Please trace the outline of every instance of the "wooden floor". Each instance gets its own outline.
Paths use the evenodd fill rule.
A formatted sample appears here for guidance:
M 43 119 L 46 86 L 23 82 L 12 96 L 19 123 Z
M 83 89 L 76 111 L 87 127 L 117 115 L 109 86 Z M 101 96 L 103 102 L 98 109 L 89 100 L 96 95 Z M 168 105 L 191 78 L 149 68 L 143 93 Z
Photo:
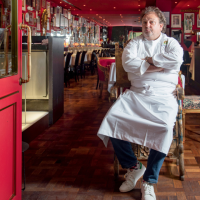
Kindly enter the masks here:
M 131 200 L 141 200 L 141 194 L 140 189 L 141 179 L 138 182 L 135 189 L 127 193 L 120 193 L 118 189 L 120 185 L 124 180 L 123 176 L 127 170 L 121 169 L 119 179 L 115 180 L 113 174 L 113 149 L 110 142 L 107 149 L 96 135 L 97 132 L 103 118 L 111 105 L 108 101 L 108 92 L 104 90 L 102 99 L 98 98 L 99 93 L 96 89 L 96 75 L 91 75 L 88 73 L 85 79 L 75 83 L 73 79 L 69 88 L 65 88 L 65 96 L 64 115 L 52 126 L 30 143 L 30 147 L 25 153 L 26 179 L 26 189 L 22 193 L 22 200 Z M 158 184 L 155 185 L 155 189 L 157 200 L 200 200 L 200 127 L 199 123 L 200 119 L 200 115 L 190 114 L 186 116 L 187 131 L 185 145 L 185 182 L 180 182 L 179 177 L 178 168 L 176 164 L 165 161 L 162 167 L 159 178 Z M 187 85 L 186 90 L 186 94 L 199 94 Z M 145 165 L 147 163 L 142 161 Z

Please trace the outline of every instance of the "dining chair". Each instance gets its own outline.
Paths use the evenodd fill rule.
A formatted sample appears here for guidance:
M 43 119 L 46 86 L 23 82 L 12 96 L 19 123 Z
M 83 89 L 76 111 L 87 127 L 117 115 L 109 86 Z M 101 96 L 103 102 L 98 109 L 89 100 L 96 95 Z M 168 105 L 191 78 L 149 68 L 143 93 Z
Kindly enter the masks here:
M 79 82 L 78 71 L 78 67 L 79 59 L 81 52 L 80 51 L 76 53 L 75 61 L 75 65 L 73 66 L 71 66 L 71 71 L 75 72 L 74 73 L 75 80 L 77 83 L 77 79 Z
M 107 85 L 108 85 L 108 80 L 109 76 L 110 66 L 114 61 L 115 63 L 115 58 L 113 57 L 100 57 L 102 58 L 97 58 L 97 73 L 98 71 L 97 78 L 97 84 L 96 89 L 97 89 L 99 85 L 100 91 L 100 97 L 99 95 L 100 99 L 102 97 L 102 93 L 104 84 Z
M 66 57 L 66 59 L 64 71 L 64 82 L 67 88 L 67 85 L 68 83 L 70 87 L 70 81 L 69 83 L 70 78 L 69 69 L 69 65 L 71 58 L 71 57 L 73 53 L 72 52 L 70 53 L 69 51 Z
M 81 55 L 81 61 L 79 66 L 77 67 L 79 68 L 78 71 L 80 71 L 81 78 L 82 80 L 82 75 L 83 75 L 85 79 L 85 65 L 84 64 L 85 56 L 87 52 L 88 51 L 83 51 Z

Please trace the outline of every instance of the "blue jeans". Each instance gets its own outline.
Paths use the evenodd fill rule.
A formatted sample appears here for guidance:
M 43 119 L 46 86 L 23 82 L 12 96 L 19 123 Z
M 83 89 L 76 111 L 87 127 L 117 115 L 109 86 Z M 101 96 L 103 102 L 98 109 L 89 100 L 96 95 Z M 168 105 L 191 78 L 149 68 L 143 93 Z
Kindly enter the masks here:
M 127 169 L 133 166 L 137 163 L 137 159 L 132 149 L 131 143 L 129 142 L 110 137 L 115 153 L 122 167 Z M 151 149 L 150 152 L 150 154 L 148 158 L 147 167 L 145 172 L 143 176 L 143 180 L 148 182 L 151 183 L 157 183 L 160 170 L 166 156 L 166 154 L 159 152 L 155 150 Z

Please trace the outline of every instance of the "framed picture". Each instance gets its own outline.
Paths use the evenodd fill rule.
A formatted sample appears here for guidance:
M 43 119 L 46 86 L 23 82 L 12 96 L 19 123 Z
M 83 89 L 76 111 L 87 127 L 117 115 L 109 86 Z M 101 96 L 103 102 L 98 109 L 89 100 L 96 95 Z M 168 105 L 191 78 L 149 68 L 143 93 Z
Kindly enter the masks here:
M 26 11 L 26 0 L 22 0 L 22 10 L 25 11 Z
M 29 13 L 29 24 L 33 25 L 33 13 Z
M 40 9 L 40 0 L 36 0 L 36 10 L 39 11 Z
M 46 8 L 46 0 L 42 0 L 42 7 L 45 8 Z
M 32 7 L 35 8 L 35 0 L 32 0 Z
M 54 14 L 53 11 L 53 7 L 50 7 L 50 14 Z
M 171 17 L 171 27 L 174 28 L 181 28 L 181 14 L 172 14 Z
M 50 30 L 49 19 L 47 19 L 47 31 L 49 31 Z
M 26 0 L 26 5 L 32 7 L 32 1 L 30 0 Z
M 170 25 L 170 12 L 163 12 L 164 15 L 166 19 L 166 25 Z
M 175 38 L 180 44 L 181 42 L 181 36 L 180 29 L 172 29 L 171 32 L 171 37 Z
M 197 32 L 197 41 L 199 41 L 200 43 L 200 32 Z
M 50 2 L 47 2 L 47 10 L 48 18 L 50 18 Z
M 184 13 L 184 32 L 186 33 L 190 33 L 192 29 L 192 27 L 194 24 L 194 13 Z
M 32 31 L 32 36 L 36 36 L 36 27 L 31 27 Z
M 199 14 L 197 14 L 197 28 L 200 28 L 200 23 Z
M 40 31 L 40 17 L 38 15 L 37 22 L 37 31 Z

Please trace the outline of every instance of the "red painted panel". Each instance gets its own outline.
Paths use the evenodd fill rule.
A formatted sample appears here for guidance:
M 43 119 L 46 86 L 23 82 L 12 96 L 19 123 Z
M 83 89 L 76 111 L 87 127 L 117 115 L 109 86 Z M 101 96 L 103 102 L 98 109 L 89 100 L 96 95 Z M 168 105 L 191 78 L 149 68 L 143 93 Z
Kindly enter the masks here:
M 0 135 L 0 145 L 1 149 L 0 154 L 0 180 L 5 183 L 1 185 L 0 189 L 1 199 L 10 199 L 10 197 L 12 197 L 15 192 L 15 188 L 13 187 L 13 183 L 15 180 L 15 159 L 16 155 L 14 154 L 15 150 L 14 151 L 15 135 L 15 129 L 13 129 L 14 121 L 14 113 L 13 112 L 15 108 L 14 104 L 9 107 L 4 109 L 5 110 L 0 111 L 1 130 L 3 130 Z

